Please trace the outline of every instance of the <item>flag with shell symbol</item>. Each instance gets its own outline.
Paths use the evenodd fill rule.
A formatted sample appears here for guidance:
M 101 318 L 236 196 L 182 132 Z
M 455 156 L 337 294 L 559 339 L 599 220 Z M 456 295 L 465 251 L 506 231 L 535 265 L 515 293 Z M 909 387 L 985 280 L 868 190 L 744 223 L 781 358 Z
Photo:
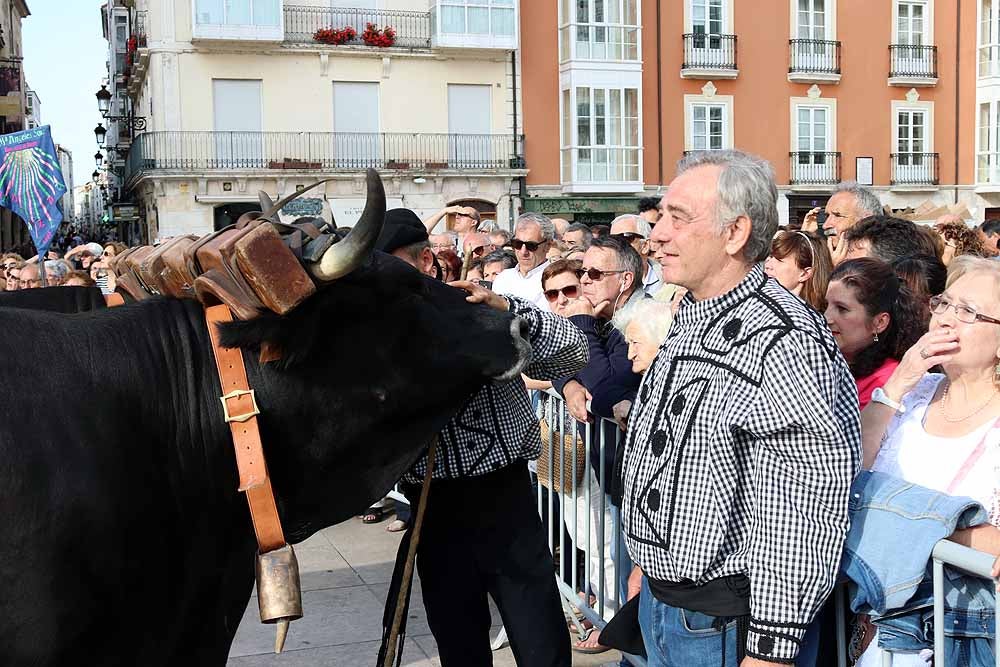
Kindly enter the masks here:
M 44 257 L 63 219 L 63 212 L 58 204 L 67 190 L 64 181 L 56 149 L 51 136 L 50 126 L 45 126 L 0 136 L 0 206 L 10 209 L 25 221 L 40 257 Z

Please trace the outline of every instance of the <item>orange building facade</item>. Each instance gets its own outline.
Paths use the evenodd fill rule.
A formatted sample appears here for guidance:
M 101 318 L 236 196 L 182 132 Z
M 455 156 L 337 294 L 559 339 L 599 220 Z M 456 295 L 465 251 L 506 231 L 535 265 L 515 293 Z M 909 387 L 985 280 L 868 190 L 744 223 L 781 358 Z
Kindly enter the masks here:
M 595 223 L 635 209 L 636 197 L 661 193 L 674 177 L 677 162 L 686 151 L 737 148 L 765 157 L 774 168 L 781 195 L 779 207 L 783 223 L 822 203 L 839 182 L 852 180 L 871 185 L 886 205 L 899 209 L 930 201 L 938 206 L 963 202 L 975 221 L 1000 214 L 1000 0 L 615 0 L 543 0 L 521 4 L 521 62 L 526 159 L 530 169 L 524 208 Z

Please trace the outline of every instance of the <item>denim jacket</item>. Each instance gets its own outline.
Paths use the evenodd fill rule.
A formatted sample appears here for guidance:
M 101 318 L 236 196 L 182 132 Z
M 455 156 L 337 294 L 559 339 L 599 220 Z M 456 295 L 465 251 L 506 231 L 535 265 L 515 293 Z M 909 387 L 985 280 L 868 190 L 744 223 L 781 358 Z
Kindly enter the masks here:
M 841 574 L 849 579 L 849 599 L 852 611 L 869 614 L 880 630 L 879 645 L 891 651 L 911 651 L 932 646 L 933 590 L 930 561 L 934 545 L 957 530 L 987 523 L 987 514 L 980 504 L 968 498 L 946 495 L 882 473 L 863 471 L 853 481 L 849 504 L 850 526 L 841 563 Z M 991 582 L 946 568 L 945 631 L 950 638 L 966 638 L 981 645 L 951 641 L 946 649 L 950 658 L 960 651 L 974 664 L 992 664 L 992 652 L 987 644 L 994 627 L 994 594 Z

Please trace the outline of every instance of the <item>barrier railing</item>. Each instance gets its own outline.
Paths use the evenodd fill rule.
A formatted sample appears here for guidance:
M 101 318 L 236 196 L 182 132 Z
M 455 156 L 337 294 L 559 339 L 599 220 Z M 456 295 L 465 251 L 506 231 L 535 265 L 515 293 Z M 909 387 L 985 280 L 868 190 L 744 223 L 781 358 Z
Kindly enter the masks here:
M 556 577 L 564 612 L 572 621 L 576 638 L 586 638 L 583 619 L 602 630 L 625 601 L 627 578 L 632 566 L 624 546 L 617 508 L 611 504 L 608 492 L 612 471 L 606 463 L 606 453 L 622 445 L 624 435 L 615 422 L 601 418 L 584 426 L 571 417 L 561 396 L 550 390 L 540 393 L 538 413 L 548 428 L 543 428 L 542 452 L 537 469 L 537 508 L 547 528 L 549 544 L 557 568 Z M 944 601 L 944 566 L 948 565 L 974 576 L 989 578 L 995 557 L 942 539 L 932 552 L 934 597 L 934 652 L 936 664 L 950 664 L 945 655 Z M 838 665 L 847 666 L 846 600 L 845 586 L 838 586 L 834 594 L 837 611 Z M 642 657 L 623 654 L 623 658 L 635 667 L 647 667 Z M 502 630 L 492 645 L 497 649 L 506 642 L 506 634 Z M 892 667 L 892 654 L 882 652 L 882 667 Z M 994 650 L 1000 667 L 1000 657 L 994 635 Z M 1000 601 L 998 597 L 997 618 L 1000 622 Z

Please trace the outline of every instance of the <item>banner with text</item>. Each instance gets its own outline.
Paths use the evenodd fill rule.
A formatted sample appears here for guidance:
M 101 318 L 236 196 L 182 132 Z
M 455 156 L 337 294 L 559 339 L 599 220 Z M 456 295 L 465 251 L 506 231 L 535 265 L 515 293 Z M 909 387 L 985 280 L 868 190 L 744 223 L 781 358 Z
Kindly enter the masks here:
M 58 203 L 67 190 L 64 181 L 57 153 L 51 135 L 49 125 L 0 136 L 0 205 L 11 210 L 24 220 L 40 257 L 44 257 L 63 219 Z

